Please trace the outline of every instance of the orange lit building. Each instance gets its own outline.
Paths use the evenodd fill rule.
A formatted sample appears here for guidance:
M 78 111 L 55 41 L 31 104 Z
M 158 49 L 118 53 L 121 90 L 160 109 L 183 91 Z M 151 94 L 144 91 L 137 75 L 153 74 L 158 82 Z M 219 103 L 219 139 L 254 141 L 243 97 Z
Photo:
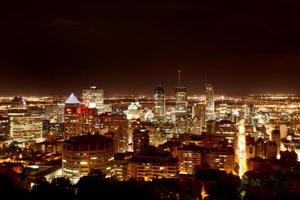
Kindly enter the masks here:
M 62 161 L 63 176 L 67 177 L 73 182 L 78 182 L 79 178 L 86 175 L 93 169 L 99 169 L 105 173 L 106 168 L 110 166 L 110 162 L 113 158 L 113 144 L 112 140 L 104 136 L 98 135 L 85 135 L 73 137 L 68 140 L 64 142 L 63 146 Z
M 179 169 L 178 160 L 170 155 L 168 154 L 152 154 L 150 155 L 140 155 L 136 156 L 131 160 L 129 165 L 128 166 L 128 172 L 129 178 L 133 178 L 138 180 L 151 181 L 154 179 L 171 178 L 177 178 L 179 173 Z

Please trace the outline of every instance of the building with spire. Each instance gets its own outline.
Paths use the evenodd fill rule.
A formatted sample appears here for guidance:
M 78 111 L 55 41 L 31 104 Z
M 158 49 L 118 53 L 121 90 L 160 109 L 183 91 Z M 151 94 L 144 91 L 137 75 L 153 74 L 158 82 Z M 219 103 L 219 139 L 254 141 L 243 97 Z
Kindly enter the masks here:
M 187 92 L 187 88 L 182 86 L 181 85 L 181 70 L 178 70 L 178 85 L 175 89 L 175 132 L 178 133 L 182 133 L 186 132 L 187 113 L 188 105 Z
M 205 115 L 206 121 L 215 120 L 215 110 L 214 93 L 214 89 L 212 85 L 213 84 L 206 84 L 205 90 L 206 98 L 206 102 Z

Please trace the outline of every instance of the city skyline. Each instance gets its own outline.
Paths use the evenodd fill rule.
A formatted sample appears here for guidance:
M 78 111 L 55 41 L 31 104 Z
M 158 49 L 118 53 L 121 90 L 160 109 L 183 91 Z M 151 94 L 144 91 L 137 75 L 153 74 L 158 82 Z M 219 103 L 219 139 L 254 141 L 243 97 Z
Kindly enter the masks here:
M 4 7 L 2 23 L 0 54 L 0 93 L 4 95 L 29 95 L 42 94 L 46 95 L 61 94 L 65 95 L 71 92 L 79 92 L 83 89 L 93 85 L 103 88 L 108 95 L 121 94 L 152 94 L 155 87 L 162 84 L 168 94 L 173 93 L 177 82 L 176 73 L 179 67 L 182 71 L 182 84 L 189 89 L 190 94 L 204 93 L 204 77 L 216 87 L 216 93 L 235 94 L 262 93 L 300 93 L 300 81 L 297 76 L 299 64 L 299 45 L 298 34 L 300 30 L 297 24 L 300 17 L 296 14 L 300 6 L 300 2 L 290 1 L 280 2 L 255 0 L 246 4 L 238 2 L 199 2 L 195 3 L 170 1 L 161 2 L 155 1 L 141 3 L 133 2 L 124 3 L 117 1 L 113 3 L 101 2 L 94 3 L 74 2 L 71 7 L 68 3 L 54 4 L 46 4 L 38 3 L 34 4 L 20 3 L 16 5 L 6 3 Z
M 85 200 L 97 198 L 103 199 L 184 200 L 271 200 L 300 199 L 300 132 L 300 38 L 300 1 L 292 0 L 279 1 L 269 0 L 234 1 L 165 0 L 127 1 L 119 0 L 109 1 L 99 0 L 95 2 L 73 1 L 4 2 L 0 7 L 0 183 L 0 196 L 16 199 L 38 200 L 42 199 Z

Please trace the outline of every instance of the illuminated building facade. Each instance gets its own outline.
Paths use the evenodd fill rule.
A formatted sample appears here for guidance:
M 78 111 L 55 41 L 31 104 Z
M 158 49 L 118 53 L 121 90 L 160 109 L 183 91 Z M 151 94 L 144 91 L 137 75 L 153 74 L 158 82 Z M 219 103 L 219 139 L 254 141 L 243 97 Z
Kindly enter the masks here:
M 95 116 L 97 115 L 97 111 L 98 110 L 89 108 L 82 104 L 80 104 L 80 102 L 72 93 L 70 97 L 69 97 L 65 103 L 64 124 L 64 138 L 67 139 L 78 134 L 90 132 L 95 132 Z
M 9 138 L 10 134 L 10 124 L 9 117 L 0 116 L 0 139 L 1 137 L 4 138 Z
M 182 133 L 186 132 L 187 114 L 188 101 L 187 98 L 187 88 L 183 87 L 176 87 L 175 90 L 175 130 L 176 133 Z
M 67 139 L 71 137 L 71 136 L 75 136 L 76 134 L 81 133 L 82 121 L 81 117 L 80 116 L 80 105 L 81 105 L 80 101 L 76 98 L 74 94 L 71 94 L 65 103 L 64 120 L 64 138 Z
M 177 178 L 179 173 L 179 168 L 178 161 L 175 157 L 174 159 L 170 154 L 153 152 L 154 153 L 144 154 L 140 154 L 132 158 L 128 167 L 128 172 L 129 178 L 132 178 L 143 181 L 151 181 L 154 179 L 161 179 L 166 178 L 164 179 L 173 178 Z
M 21 97 L 15 97 L 11 103 L 11 107 L 8 111 L 8 116 L 10 120 L 10 138 L 15 141 L 21 142 L 32 141 L 41 141 L 43 138 L 43 117 L 42 113 L 37 112 L 33 112 L 27 109 L 25 99 Z
M 120 181 L 126 181 L 129 179 L 128 172 L 129 160 L 132 156 L 132 154 L 127 152 L 128 153 L 118 153 L 114 155 L 114 160 L 110 163 L 110 167 L 108 167 L 106 171 L 107 175 L 107 177 L 112 177 Z
M 155 119 L 157 119 L 159 121 L 164 120 L 165 116 L 165 94 L 164 89 L 160 86 L 156 88 L 154 95 L 154 113 Z
M 45 109 L 45 119 L 49 121 L 51 123 L 63 123 L 64 121 L 64 110 L 65 104 L 59 103 L 60 104 L 46 106 Z
M 104 102 L 104 93 L 102 89 L 97 89 L 97 87 L 95 86 L 91 86 L 90 89 L 83 90 L 82 93 L 82 100 L 85 105 L 90 108 L 95 108 L 101 113 L 103 108 Z
M 62 164 L 63 176 L 67 177 L 73 182 L 78 182 L 79 178 L 86 175 L 93 169 L 99 169 L 104 172 L 110 166 L 110 162 L 113 157 L 113 144 L 112 140 L 104 136 L 98 135 L 85 135 L 83 136 L 79 136 L 73 137 L 65 141 L 63 145 L 62 160 Z
M 109 132 L 113 132 L 116 133 L 116 137 L 118 138 L 118 152 L 126 152 L 128 148 L 128 121 L 125 115 L 121 113 L 103 113 L 96 117 L 95 125 L 97 128 L 106 129 L 108 133 Z
M 225 103 L 223 103 L 219 105 L 219 117 L 222 121 L 223 120 L 229 119 L 228 114 L 229 116 L 230 111 L 229 113 L 228 105 Z
M 196 103 L 198 104 L 194 104 L 192 108 L 192 118 L 197 118 L 199 119 L 201 124 L 202 124 L 203 127 L 205 123 L 205 104 Z
M 11 116 L 10 119 L 10 138 L 11 138 L 15 141 L 23 142 L 24 141 L 41 141 L 43 137 L 43 117 L 41 116 L 35 116 L 28 114 L 24 114 L 26 115 L 15 116 Z
M 177 153 L 176 153 L 179 160 L 179 173 L 182 174 L 195 174 L 196 168 L 200 166 L 201 164 L 201 153 L 202 155 L 201 149 L 199 146 L 193 145 L 185 145 L 185 146 L 178 148 Z
M 215 110 L 214 93 L 214 89 L 212 85 L 213 84 L 207 84 L 205 89 L 206 97 L 206 121 L 213 120 L 215 119 Z
M 224 171 L 225 171 L 228 173 L 232 173 L 234 169 L 234 149 L 230 147 L 228 148 L 212 148 L 204 149 L 202 153 L 202 164 L 205 163 L 209 165 L 211 167 L 210 168 L 219 170 Z
M 91 86 L 90 89 L 83 90 L 82 93 L 82 103 L 86 105 L 89 108 L 93 109 L 97 109 L 98 113 L 100 114 L 106 112 L 111 112 L 111 105 L 107 104 L 104 103 L 104 91 L 101 89 L 99 89 L 95 86 Z

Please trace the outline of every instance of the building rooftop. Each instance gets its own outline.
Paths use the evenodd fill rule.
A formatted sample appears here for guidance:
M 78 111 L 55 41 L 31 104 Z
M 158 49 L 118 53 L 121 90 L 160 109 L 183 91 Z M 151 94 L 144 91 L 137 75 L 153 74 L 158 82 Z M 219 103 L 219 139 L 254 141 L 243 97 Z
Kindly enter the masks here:
M 72 93 L 65 102 L 65 104 L 80 104 L 81 103 L 73 93 Z
M 101 144 L 113 141 L 111 139 L 101 135 L 97 134 L 93 135 L 89 134 L 88 135 L 84 135 L 78 136 L 73 137 L 68 140 L 65 141 L 64 144 L 75 144 L 84 145 L 97 144 Z

